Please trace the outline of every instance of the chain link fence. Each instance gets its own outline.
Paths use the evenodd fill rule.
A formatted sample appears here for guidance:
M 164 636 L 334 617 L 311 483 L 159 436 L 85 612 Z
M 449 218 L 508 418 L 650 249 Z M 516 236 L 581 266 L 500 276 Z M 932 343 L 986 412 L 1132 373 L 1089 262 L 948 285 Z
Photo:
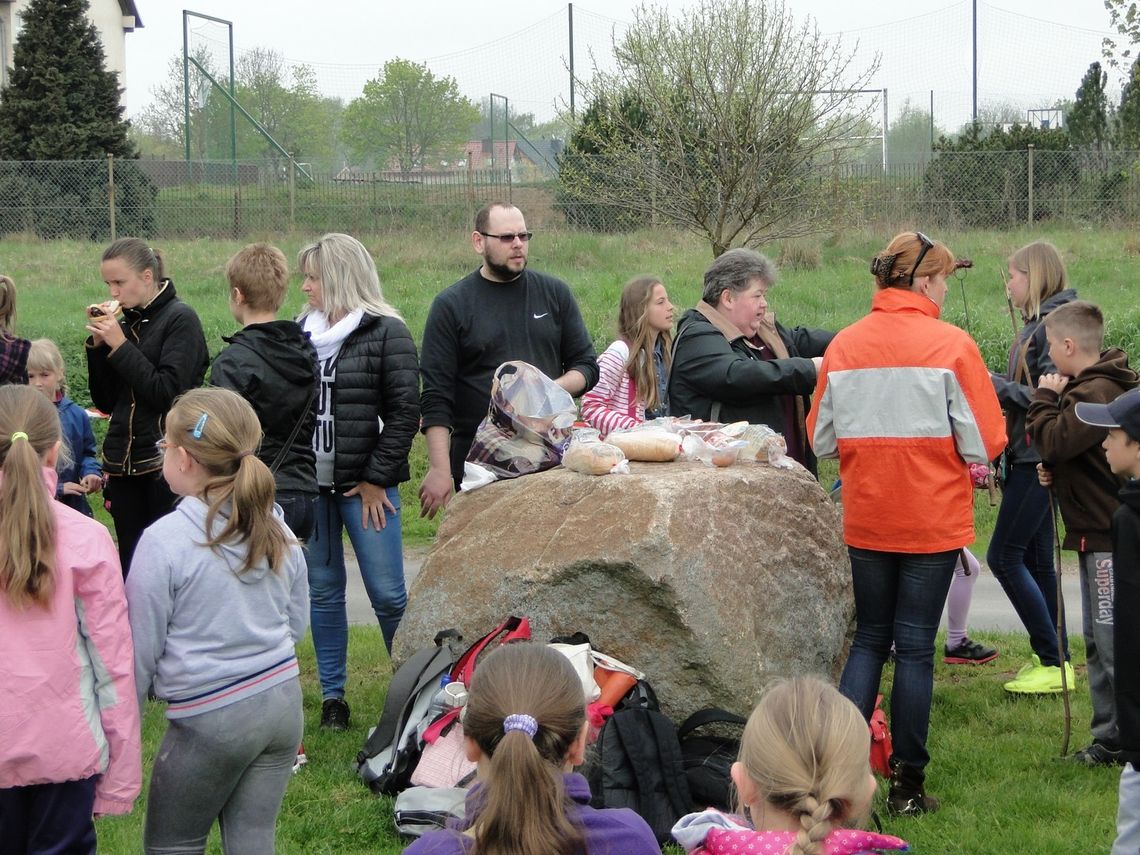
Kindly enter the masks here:
M 666 189 L 628 206 L 590 199 L 589 188 L 566 186 L 568 182 L 513 165 L 510 169 L 459 169 L 425 172 L 320 171 L 287 159 L 259 162 L 122 161 L 109 158 L 103 161 L 0 162 L 0 234 L 30 233 L 45 238 L 65 237 L 101 241 L 126 233 L 159 238 L 237 237 L 288 232 L 317 233 L 334 230 L 367 235 L 416 226 L 467 228 L 477 208 L 489 200 L 506 200 L 522 208 L 532 228 L 613 232 L 668 225 Z M 875 227 L 917 223 L 928 229 L 1011 228 L 1044 221 L 1122 224 L 1140 223 L 1140 152 L 1028 151 L 936 154 L 928 163 L 877 166 L 831 163 L 806 172 L 805 181 L 818 182 L 833 200 L 833 228 L 855 222 Z M 593 180 L 606 181 L 605 163 L 598 159 Z

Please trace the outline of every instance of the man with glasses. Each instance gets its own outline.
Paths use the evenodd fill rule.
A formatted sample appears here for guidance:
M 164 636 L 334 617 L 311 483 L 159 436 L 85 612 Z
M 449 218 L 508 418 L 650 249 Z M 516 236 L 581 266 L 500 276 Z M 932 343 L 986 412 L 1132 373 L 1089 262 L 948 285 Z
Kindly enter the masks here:
M 505 361 L 523 360 L 537 367 L 574 396 L 584 393 L 598 381 L 598 371 L 593 344 L 568 284 L 554 277 L 526 268 L 531 235 L 521 211 L 508 203 L 492 202 L 477 212 L 471 244 L 483 260 L 481 267 L 437 295 L 429 311 L 421 351 L 421 428 L 427 440 L 430 468 L 420 488 L 421 515 L 432 517 L 447 503 L 462 479 L 464 463 L 478 425 L 487 413 L 493 372 Z

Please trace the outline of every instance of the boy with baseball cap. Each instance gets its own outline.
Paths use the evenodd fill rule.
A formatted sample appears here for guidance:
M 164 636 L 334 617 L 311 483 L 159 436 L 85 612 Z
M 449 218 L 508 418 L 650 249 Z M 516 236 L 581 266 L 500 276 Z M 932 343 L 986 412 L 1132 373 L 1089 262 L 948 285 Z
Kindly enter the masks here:
M 1140 614 L 1140 479 L 1140 412 L 1140 389 L 1133 389 L 1107 404 L 1079 403 L 1076 408 L 1077 417 L 1085 423 L 1110 429 L 1103 445 L 1112 472 L 1129 479 L 1119 494 L 1122 503 L 1113 516 L 1112 539 L 1115 576 L 1115 609 L 1120 618 L 1114 622 L 1114 646 L 1117 653 L 1115 680 L 1118 724 L 1122 757 L 1126 764 L 1120 780 L 1116 839 L 1112 851 L 1113 855 L 1140 852 L 1140 699 L 1140 622 L 1133 619 Z

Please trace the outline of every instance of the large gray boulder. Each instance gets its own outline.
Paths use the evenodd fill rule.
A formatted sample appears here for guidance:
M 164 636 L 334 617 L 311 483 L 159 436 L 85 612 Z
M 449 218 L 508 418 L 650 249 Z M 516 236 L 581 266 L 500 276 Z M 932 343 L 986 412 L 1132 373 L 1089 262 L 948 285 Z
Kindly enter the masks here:
M 495 484 L 454 497 L 433 547 L 409 593 L 409 603 L 394 644 L 398 663 L 432 639 L 438 630 L 455 625 L 470 642 L 511 614 L 529 617 L 536 641 L 583 630 L 598 648 L 644 671 L 657 691 L 664 709 L 676 719 L 710 704 L 745 713 L 755 704 L 761 688 L 774 676 L 810 673 L 837 676 L 853 611 L 848 558 L 842 541 L 840 512 L 806 470 L 786 471 L 755 463 L 716 469 L 697 463 L 631 464 L 631 475 L 588 476 L 560 468 Z

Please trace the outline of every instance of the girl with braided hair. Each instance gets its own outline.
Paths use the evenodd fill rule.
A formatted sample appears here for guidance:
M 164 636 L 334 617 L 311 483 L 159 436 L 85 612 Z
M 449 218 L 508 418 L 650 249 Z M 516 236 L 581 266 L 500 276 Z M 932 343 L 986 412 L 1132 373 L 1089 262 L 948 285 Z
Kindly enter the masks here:
M 745 820 L 711 810 L 685 817 L 674 828 L 674 837 L 693 855 L 751 855 L 848 855 L 908 848 L 903 839 L 844 827 L 868 814 L 877 786 L 869 766 L 869 734 L 861 712 L 831 685 L 816 677 L 804 676 L 778 681 L 768 688 L 744 728 L 738 761 L 730 769 Z
M 404 850 L 412 855 L 601 855 L 658 855 L 660 848 L 648 824 L 630 809 L 597 809 L 590 807 L 590 790 L 585 778 L 570 771 L 583 762 L 587 738 L 586 701 L 580 680 L 566 656 L 544 645 L 514 643 L 495 650 L 478 663 L 462 718 L 467 758 L 478 764 L 478 780 L 467 797 L 463 826 L 428 832 Z

